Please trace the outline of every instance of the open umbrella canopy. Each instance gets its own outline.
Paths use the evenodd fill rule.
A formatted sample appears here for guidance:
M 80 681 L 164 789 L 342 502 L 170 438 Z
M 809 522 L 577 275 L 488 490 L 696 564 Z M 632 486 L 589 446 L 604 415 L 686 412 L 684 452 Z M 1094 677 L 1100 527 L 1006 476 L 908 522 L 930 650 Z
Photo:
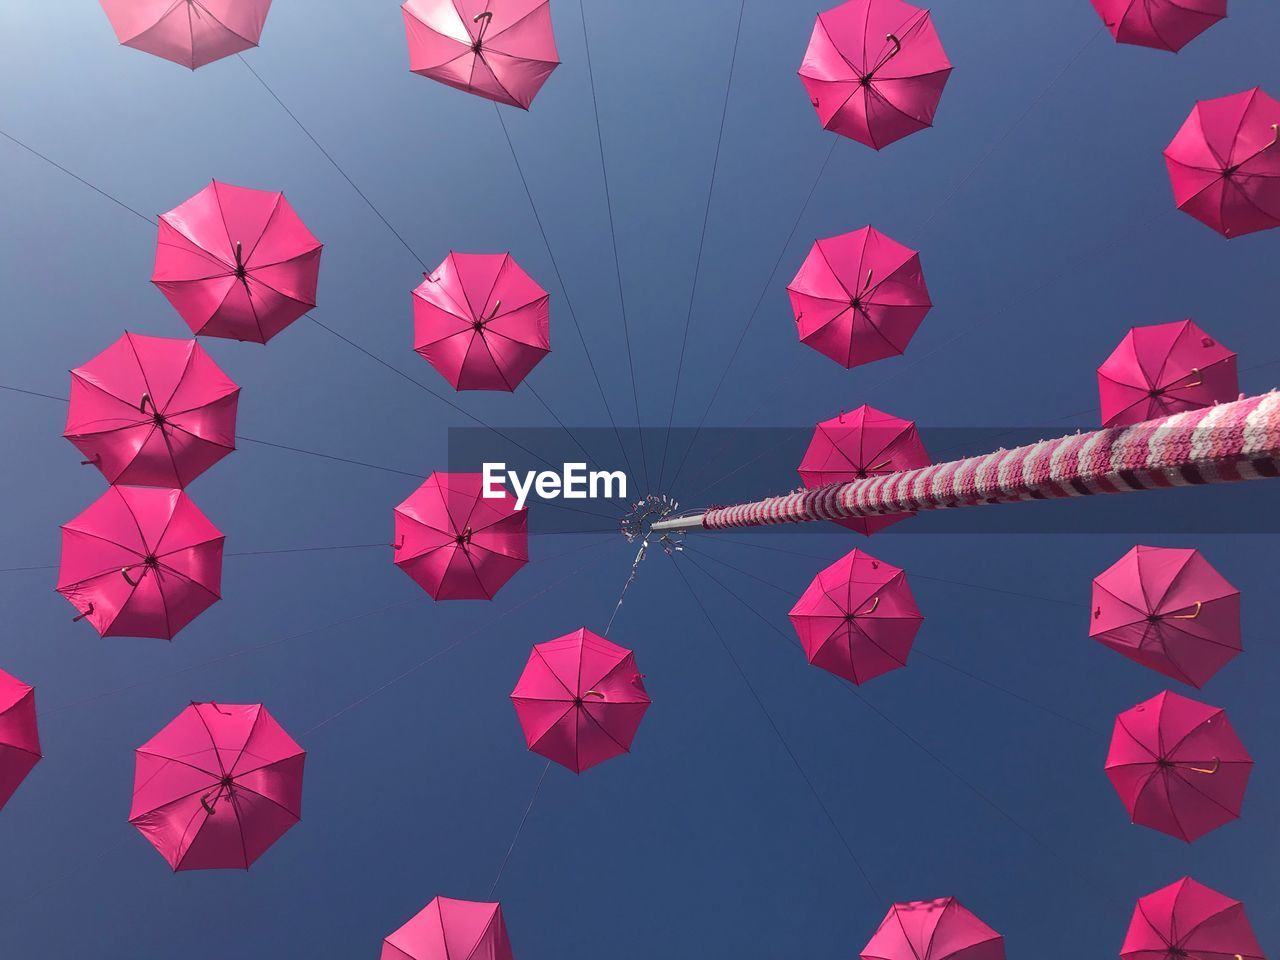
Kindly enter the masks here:
M 2 809 L 42 756 L 38 734 L 34 692 L 33 688 L 0 669 L 0 809 Z
M 1121 952 L 1121 960 L 1266 960 L 1246 915 L 1243 904 L 1203 885 L 1188 876 L 1138 900 Z
M 798 468 L 801 479 L 806 488 L 816 488 L 830 484 L 886 475 L 929 465 L 931 461 L 914 423 L 864 405 L 854 410 L 817 424 L 809 445 Z M 905 513 L 863 518 L 853 518 L 835 522 L 868 536 L 913 515 Z
M 91 361 L 71 371 L 71 389 L 65 435 L 111 483 L 182 488 L 235 448 L 235 427 L 239 389 L 195 341 L 150 337 L 127 333 Z
M 526 110 L 559 62 L 552 25 L 549 0 L 406 0 L 402 7 L 407 37 L 411 71 L 464 91 Z
M 258 45 L 272 0 L 99 0 L 122 44 L 194 69 Z
M 1093 5 L 1117 42 L 1176 52 L 1209 28 L 1227 16 L 1227 0 L 1092 0 Z
M 490 599 L 528 560 L 527 509 L 517 509 L 515 498 L 505 492 L 498 498 L 483 497 L 483 474 L 434 473 L 395 509 L 394 562 L 437 600 Z
M 436 897 L 420 912 L 384 940 L 380 960 L 514 960 L 500 904 L 468 901 Z
M 313 236 L 282 194 L 214 182 L 174 209 L 160 216 L 153 282 L 161 290 L 195 334 L 264 344 L 315 306 L 322 244 Z
M 1194 701 L 1167 691 L 1123 713 L 1117 717 L 1105 770 L 1134 822 L 1190 842 L 1239 817 L 1253 762 L 1222 709 Z
M 451 252 L 442 264 L 413 292 L 415 350 L 458 390 L 515 390 L 523 379 L 549 352 L 549 295 L 507 254 L 468 254 Z
M 859 685 L 895 669 L 905 667 L 916 635 L 924 619 L 915 603 L 904 571 L 856 549 L 819 573 L 790 611 L 791 620 L 810 663 Z
M 1197 550 L 1138 546 L 1093 580 L 1090 636 L 1136 662 L 1199 689 L 1242 650 L 1239 593 Z
M 578 773 L 627 751 L 650 702 L 632 652 L 584 628 L 554 640 L 535 645 L 511 697 L 529 749 Z
M 1237 399 L 1239 392 L 1235 353 L 1218 342 L 1190 319 L 1176 322 L 1132 328 L 1097 371 L 1103 426 L 1122 426 Z
M 62 550 L 57 590 L 80 612 L 75 620 L 85 619 L 103 636 L 124 636 L 172 639 L 183 627 L 220 598 L 223 536 L 182 490 L 147 487 L 113 486 L 76 518 L 62 526 Z
M 878 149 L 931 125 L 951 68 L 928 12 L 898 0 L 850 0 L 833 9 L 819 14 L 799 74 L 824 128 Z
M 952 897 L 942 899 L 894 904 L 873 937 L 860 954 L 861 960 L 1005 960 L 1004 938 Z
M 1177 207 L 1229 238 L 1280 226 L 1280 103 L 1257 87 L 1237 94 L 1198 102 L 1164 153 Z
M 801 341 L 847 368 L 902 354 L 932 305 L 917 252 L 868 226 L 857 231 L 816 241 L 800 270 L 787 288 Z
M 300 819 L 304 751 L 260 704 L 193 703 L 136 751 L 134 791 L 129 821 L 156 848 L 175 871 L 197 869 L 246 869 Z

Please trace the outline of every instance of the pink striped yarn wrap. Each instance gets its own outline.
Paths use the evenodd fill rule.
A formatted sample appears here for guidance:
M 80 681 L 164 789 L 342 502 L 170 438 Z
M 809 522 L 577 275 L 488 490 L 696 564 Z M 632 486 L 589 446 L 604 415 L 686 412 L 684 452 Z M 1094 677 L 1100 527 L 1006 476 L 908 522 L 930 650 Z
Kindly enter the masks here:
M 705 530 L 860 517 L 1018 501 L 1051 499 L 1266 478 L 1280 476 L 1280 393 L 1274 392 L 1127 426 L 1071 435 L 1026 446 L 893 474 L 791 493 L 752 503 L 708 509 L 701 524 Z

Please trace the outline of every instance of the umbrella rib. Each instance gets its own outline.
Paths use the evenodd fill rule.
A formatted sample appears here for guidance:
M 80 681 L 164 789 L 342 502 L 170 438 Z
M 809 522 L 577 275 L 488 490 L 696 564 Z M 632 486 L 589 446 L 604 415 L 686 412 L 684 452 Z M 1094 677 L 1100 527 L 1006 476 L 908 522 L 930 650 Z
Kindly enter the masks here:
M 252 724 L 241 745 L 228 769 L 230 771 L 229 775 L 235 776 L 234 772 L 237 766 L 247 749 L 248 745 L 255 733 L 262 716 L 263 711 L 260 706 L 255 714 Z
M 241 818 L 237 798 L 235 792 L 229 788 L 227 799 L 231 807 L 236 820 L 237 829 L 244 868 L 246 871 L 249 867 L 249 860 L 245 843 L 245 839 L 243 822 Z
M 577 694 L 572 690 L 569 687 L 552 667 L 540 650 L 538 645 L 533 646 L 533 652 L 547 669 L 548 673 L 555 678 L 568 695 L 571 701 Z
M 273 798 L 240 783 L 238 778 L 254 771 L 246 771 L 246 773 L 237 775 L 236 790 L 251 794 L 271 804 L 287 814 L 297 822 L 301 820 L 300 812 L 290 809 Z M 256 769 L 264 769 L 293 758 L 290 757 Z
M 228 775 L 225 767 L 222 762 L 222 757 L 215 738 L 212 731 L 200 710 L 200 705 L 192 703 L 192 708 L 205 730 L 214 753 L 214 757 L 217 762 L 219 771 L 220 778 Z

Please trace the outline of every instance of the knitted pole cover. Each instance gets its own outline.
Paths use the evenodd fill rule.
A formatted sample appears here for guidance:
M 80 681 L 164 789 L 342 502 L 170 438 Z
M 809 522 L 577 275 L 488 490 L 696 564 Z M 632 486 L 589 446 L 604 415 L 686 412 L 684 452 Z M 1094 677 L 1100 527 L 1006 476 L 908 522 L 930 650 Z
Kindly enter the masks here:
M 858 517 L 1016 501 L 1050 499 L 1255 479 L 1280 476 L 1280 393 L 1275 392 L 1127 426 L 1100 430 L 884 476 L 830 485 L 745 504 L 707 509 L 701 524 L 705 530 Z

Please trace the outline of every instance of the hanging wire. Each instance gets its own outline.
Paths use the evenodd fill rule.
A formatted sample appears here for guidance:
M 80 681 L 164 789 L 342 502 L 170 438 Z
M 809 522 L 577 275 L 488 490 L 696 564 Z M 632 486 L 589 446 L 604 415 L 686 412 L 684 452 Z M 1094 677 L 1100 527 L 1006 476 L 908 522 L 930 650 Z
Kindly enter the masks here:
M 107 192 L 21 140 L 0 129 L 0 135 L 25 151 L 49 164 L 68 176 L 130 213 L 153 226 L 158 223 L 155 219 L 139 211 L 114 195 Z
M 489 890 L 487 899 L 492 902 L 504 872 L 509 862 L 540 793 L 542 786 L 551 766 L 552 761 L 547 760 L 536 783 L 528 804 L 519 822 L 514 836 L 500 864 L 494 880 Z
M 673 566 L 739 675 L 789 757 L 848 854 L 869 890 L 878 902 L 882 902 L 883 898 L 863 863 L 857 855 L 793 750 L 754 686 L 750 681 L 737 658 L 710 616 L 706 608 L 682 570 L 677 560 Z
M 1060 864 L 1074 872 L 1092 889 L 1099 889 L 1096 878 L 1084 876 L 1076 865 L 1062 856 L 982 790 L 863 695 L 855 686 L 832 674 L 825 674 L 837 681 L 842 687 L 901 736 L 913 745 L 987 806 Z M 781 637 L 787 646 L 795 646 L 799 641 L 783 631 L 752 604 L 731 588 L 689 555 L 688 560 L 704 575 Z
M 353 615 L 347 616 L 315 626 L 299 632 L 276 638 L 172 671 L 156 675 L 64 704 L 41 710 L 38 715 L 41 719 L 71 711 L 83 706 L 123 693 L 258 652 L 325 631 L 358 622 L 394 609 L 422 602 L 424 597 L 415 596 Z M 615 541 L 612 536 L 607 539 L 576 546 L 549 556 L 538 558 L 539 562 L 547 562 L 576 554 Z
M 421 474 L 369 462 L 254 438 L 238 435 L 236 440 L 349 465 L 359 466 L 387 473 L 415 478 L 420 481 L 424 479 Z M 583 515 L 606 521 L 613 522 L 615 518 L 608 515 L 552 501 L 542 501 L 539 506 Z M 0 389 L 57 401 L 65 404 L 69 401 L 63 397 L 0 384 Z M 582 530 L 581 533 L 605 532 L 604 530 Z M 515 444 L 532 456 L 538 456 L 525 448 Z M 505 438 L 499 431 L 485 425 L 490 430 Z M 538 457 L 543 463 L 551 466 L 545 459 Z M 375 359 L 380 359 L 371 354 L 367 354 Z
M 584 0 L 579 0 L 579 8 L 584 40 L 584 45 L 602 175 L 604 187 L 622 323 L 635 410 L 641 462 L 646 487 L 651 487 L 642 425 L 637 382 L 625 297 L 617 235 L 615 225 L 611 192 L 609 185 L 602 130 L 591 55 Z
M 572 322 L 577 333 L 608 419 L 629 474 L 635 476 L 635 472 L 630 460 L 620 431 L 603 387 L 602 381 L 590 353 L 584 334 L 569 296 L 568 289 L 551 246 L 545 227 L 499 105 L 495 101 L 494 108 L 522 185 L 541 236 Z
M 1093 736 L 1106 736 L 1105 732 L 1084 722 L 963 668 L 943 658 L 931 654 L 915 646 L 912 650 L 912 655 L 938 664 L 952 671 L 991 688 L 1057 719 L 1083 730 Z M 700 550 L 694 552 L 686 543 L 685 552 L 694 553 L 719 565 L 774 589 L 794 600 L 794 591 L 761 576 Z M 910 579 L 937 579 L 911 572 Z M 957 584 L 962 586 L 983 589 L 970 584 Z M 996 590 L 1005 594 L 1011 591 Z M 1047 598 L 1031 597 L 1040 600 Z M 951 583 L 956 581 L 939 581 Z
M 409 676 L 456 649 L 475 637 L 492 629 L 505 619 L 558 586 L 576 577 L 595 564 L 589 563 L 580 567 L 513 605 L 488 623 L 460 637 L 445 647 L 412 665 L 302 732 L 304 737 L 312 734 L 372 699 Z M 610 540 L 586 546 L 581 550 L 589 550 L 615 540 Z
M 345 343 L 453 409 L 549 467 L 553 466 L 549 461 L 520 444 L 504 433 L 428 386 L 316 318 L 308 312 L 305 318 Z M 0 135 L 74 179 L 154 226 L 158 221 L 139 212 L 118 198 L 74 173 L 67 168 L 1 129 Z M 242 62 L 303 130 L 346 179 L 350 180 L 332 158 L 280 100 L 255 71 L 241 58 Z M 365 195 L 356 189 L 374 211 L 379 213 Z M 412 254 L 412 250 L 400 235 L 391 229 Z M 602 519 L 613 519 L 601 514 L 591 514 Z M 414 259 L 421 263 L 421 259 L 414 254 Z M 14 389 L 17 392 L 31 392 Z
M 763 303 L 808 208 L 828 167 L 839 141 L 839 137 L 833 137 L 831 143 L 817 172 L 801 207 L 766 279 L 741 331 L 733 349 L 673 476 L 670 486 L 675 490 L 676 483 L 708 419 L 712 409 L 740 352 L 749 331 Z
M 662 487 L 681 380 L 692 317 L 701 270 L 725 127 L 745 10 L 746 0 L 741 0 L 735 31 L 714 152 L 711 174 L 700 232 L 693 276 L 678 360 L 670 412 L 663 447 L 659 476 L 659 491 Z
M 428 266 L 405 239 L 334 158 L 269 85 L 241 53 L 236 56 L 253 77 L 290 118 L 298 128 L 351 187 L 387 229 L 391 232 L 404 248 L 420 265 L 423 271 L 430 271 Z
M 1100 28 L 1091 34 L 1085 42 L 1041 91 L 986 150 L 975 164 L 953 187 L 935 207 L 916 230 L 917 235 L 923 232 L 926 227 L 931 224 L 942 210 L 972 179 L 998 149 L 1057 85 L 1082 57 L 1095 40 L 1105 32 L 1105 28 Z M 771 286 L 782 257 L 790 243 L 789 237 L 750 316 L 737 345 L 734 350 L 708 405 L 706 411 L 680 464 L 681 470 L 705 422 L 739 351 L 747 331 L 767 292 Z M 795 373 L 778 383 L 778 389 L 763 392 L 764 401 L 745 419 L 749 420 L 767 404 L 769 398 L 776 396 L 779 389 L 795 378 Z M 988 321 L 1010 309 L 1017 301 L 1015 300 L 993 315 L 986 318 Z M 812 197 L 812 190 L 796 222 L 797 227 Z M 891 375 L 870 388 L 869 393 L 890 379 Z M 959 336 L 944 344 L 943 349 L 956 341 Z M 721 481 L 716 481 L 703 487 L 703 491 Z M 1025 296 L 1029 296 L 1040 291 L 1038 287 Z M 900 373 L 903 368 L 899 368 L 895 373 Z M 934 349 L 929 355 L 938 352 Z M 676 478 L 681 472 L 677 469 Z M 831 160 L 829 151 L 827 161 Z M 814 190 L 818 181 L 814 181 Z M 796 232 L 793 226 L 792 235 Z M 673 488 L 676 481 L 673 477 Z M 818 179 L 822 179 L 820 171 Z M 700 490 L 692 496 L 696 497 Z M 825 161 L 822 170 L 826 168 Z

